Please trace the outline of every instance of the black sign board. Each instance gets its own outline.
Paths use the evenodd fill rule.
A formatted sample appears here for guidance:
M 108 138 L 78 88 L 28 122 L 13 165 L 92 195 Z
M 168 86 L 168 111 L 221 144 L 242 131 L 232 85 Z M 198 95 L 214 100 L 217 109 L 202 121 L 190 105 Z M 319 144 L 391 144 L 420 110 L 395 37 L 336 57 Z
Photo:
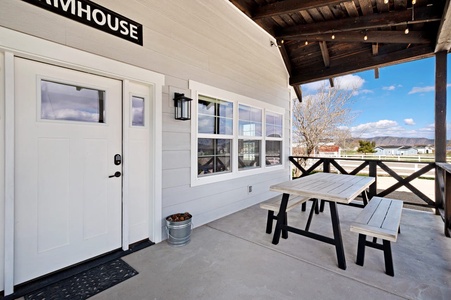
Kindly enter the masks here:
M 142 25 L 112 11 L 89 0 L 22 0 L 63 16 L 90 26 L 140 45 L 143 46 L 143 32 Z

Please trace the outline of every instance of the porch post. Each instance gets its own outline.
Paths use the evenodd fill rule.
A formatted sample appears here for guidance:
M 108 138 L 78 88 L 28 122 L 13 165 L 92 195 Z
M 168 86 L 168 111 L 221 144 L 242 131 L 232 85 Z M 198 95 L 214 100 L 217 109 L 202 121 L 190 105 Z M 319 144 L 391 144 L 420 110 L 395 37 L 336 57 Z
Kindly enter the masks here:
M 446 162 L 446 104 L 447 66 L 447 51 L 436 52 L 436 66 L 435 89 L 435 154 L 435 158 L 436 162 Z
M 441 51 L 436 53 L 435 96 L 435 162 L 446 162 L 446 103 L 447 97 L 446 93 L 447 83 L 447 51 Z M 439 208 L 445 208 L 445 220 L 449 220 L 449 211 L 451 207 L 451 197 L 446 197 L 446 193 L 451 193 L 445 189 L 445 199 L 443 199 L 440 189 L 439 182 L 437 178 L 443 174 L 436 169 L 435 191 L 436 207 Z M 439 214 L 438 209 L 437 209 L 435 214 Z

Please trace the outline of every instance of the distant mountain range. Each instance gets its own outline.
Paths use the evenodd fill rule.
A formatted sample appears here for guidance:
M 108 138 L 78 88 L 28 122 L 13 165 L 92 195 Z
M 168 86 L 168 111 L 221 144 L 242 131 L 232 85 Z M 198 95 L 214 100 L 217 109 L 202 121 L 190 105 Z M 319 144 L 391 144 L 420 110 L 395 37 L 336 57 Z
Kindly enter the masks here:
M 386 146 L 390 145 L 401 146 L 408 146 L 429 145 L 434 145 L 434 139 L 422 138 L 397 137 L 385 136 L 381 136 L 379 137 L 367 138 L 363 140 L 375 141 L 377 147 L 378 146 Z

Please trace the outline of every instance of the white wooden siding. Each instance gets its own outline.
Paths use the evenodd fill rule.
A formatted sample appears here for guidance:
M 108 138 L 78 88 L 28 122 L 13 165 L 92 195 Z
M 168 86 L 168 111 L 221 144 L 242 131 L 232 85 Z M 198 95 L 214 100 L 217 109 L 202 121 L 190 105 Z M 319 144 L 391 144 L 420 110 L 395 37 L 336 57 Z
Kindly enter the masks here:
M 0 118 L 0 217 L 0 258 L 1 256 L 0 263 L 0 282 L 0 290 L 4 290 L 4 282 L 3 277 L 5 268 L 4 260 L 5 254 L 4 250 L 5 250 L 4 244 L 5 238 L 5 224 L 4 220 L 5 212 L 5 167 L 4 163 L 5 151 L 5 110 L 4 112 L 5 105 L 5 101 L 4 97 L 5 93 L 4 86 L 4 55 L 0 51 Z
M 162 117 L 163 121 L 162 162 L 163 168 L 162 177 L 163 217 L 172 213 L 188 211 L 193 214 L 193 223 L 198 226 L 270 198 L 274 194 L 268 191 L 269 186 L 288 179 L 290 175 L 287 157 L 290 150 L 290 104 L 287 73 L 277 47 L 270 47 L 271 38 L 226 0 L 136 0 L 124 1 L 96 0 L 95 2 L 143 25 L 144 43 L 142 47 L 21 1 L 13 0 L 1 0 L 0 5 L 0 25 L 65 45 L 154 71 L 165 75 L 166 85 L 163 89 Z M 189 79 L 284 108 L 285 112 L 284 151 L 285 169 L 196 187 L 190 187 L 190 157 L 197 154 L 191 152 L 191 123 L 174 120 L 173 90 L 188 91 Z M 246 188 L 253 185 L 253 192 L 249 195 Z

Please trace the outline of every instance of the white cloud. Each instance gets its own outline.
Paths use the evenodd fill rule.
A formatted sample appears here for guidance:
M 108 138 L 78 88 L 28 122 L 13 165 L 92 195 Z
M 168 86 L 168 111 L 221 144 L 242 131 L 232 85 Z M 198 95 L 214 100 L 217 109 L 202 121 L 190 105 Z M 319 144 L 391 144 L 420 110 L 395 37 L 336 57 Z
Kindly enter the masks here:
M 360 125 L 349 128 L 353 137 L 360 138 L 368 138 L 380 136 L 407 137 L 417 137 L 434 138 L 435 127 L 434 124 L 431 124 L 419 129 L 407 129 L 406 127 L 399 125 L 396 121 L 392 120 L 378 120 L 380 121 L 361 124 Z M 405 119 L 404 121 L 406 125 L 410 125 L 414 125 L 413 119 Z M 412 124 L 407 123 L 412 122 Z
M 390 91 L 395 90 L 396 87 L 393 85 L 385 87 L 384 87 L 381 89 L 386 90 Z
M 391 120 L 379 120 L 381 121 L 367 123 L 361 124 L 357 126 L 353 127 L 351 127 L 351 132 L 364 132 L 377 130 L 381 130 L 391 128 L 398 126 L 398 122 Z
M 357 75 L 343 75 L 345 76 L 338 77 L 334 79 L 335 83 L 335 87 L 344 90 L 351 90 L 356 89 L 356 90 L 360 89 L 363 85 L 365 81 L 363 78 Z M 302 84 L 302 89 L 307 91 L 314 92 L 324 85 L 329 86 L 329 81 L 327 80 L 321 80 L 323 81 L 319 81 L 303 85 Z M 365 90 L 367 91 L 367 93 L 371 91 Z
M 411 118 L 408 118 L 404 119 L 404 124 L 407 125 L 415 125 L 415 123 L 413 119 Z
M 426 86 L 424 87 L 413 87 L 412 89 L 408 94 L 422 93 L 431 92 L 435 91 L 435 87 L 433 86 Z
M 360 89 L 363 85 L 365 81 L 364 79 L 359 76 L 355 75 L 347 75 L 336 78 L 336 86 L 337 86 L 341 89 L 347 90 Z
M 353 91 L 352 95 L 355 96 L 359 95 L 370 94 L 374 93 L 374 91 L 366 89 L 361 89 L 363 90 L 357 90 Z

